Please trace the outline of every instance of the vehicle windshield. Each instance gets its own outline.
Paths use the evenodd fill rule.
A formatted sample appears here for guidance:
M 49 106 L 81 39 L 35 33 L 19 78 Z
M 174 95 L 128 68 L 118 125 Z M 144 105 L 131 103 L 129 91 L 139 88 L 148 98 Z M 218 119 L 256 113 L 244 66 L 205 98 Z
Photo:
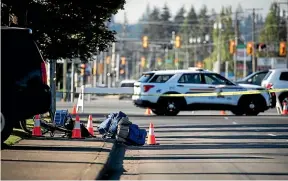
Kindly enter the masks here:
M 206 74 L 205 79 L 205 80 L 207 84 L 220 85 L 235 85 L 235 84 L 224 77 L 218 74 Z
M 141 79 L 138 79 L 138 82 L 146 83 L 147 82 L 151 79 L 154 74 L 155 73 L 146 73 L 142 74 L 143 75 L 139 78 Z

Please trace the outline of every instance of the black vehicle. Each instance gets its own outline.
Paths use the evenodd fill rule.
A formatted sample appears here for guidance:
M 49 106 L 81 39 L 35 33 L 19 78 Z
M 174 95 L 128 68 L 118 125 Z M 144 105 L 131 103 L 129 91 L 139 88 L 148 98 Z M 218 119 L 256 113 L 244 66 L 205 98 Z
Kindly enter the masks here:
M 1 115 L 1 143 L 3 143 L 10 135 L 15 125 L 19 125 L 19 120 L 27 119 L 37 114 L 41 114 L 49 112 L 51 104 L 51 95 L 50 88 L 47 84 L 47 76 L 45 62 L 37 46 L 33 40 L 31 29 L 25 28 L 1 27 Z
M 255 72 L 240 80 L 236 81 L 236 83 L 241 84 L 250 84 L 257 85 L 261 86 L 261 83 L 264 78 L 269 71 L 267 70 L 263 70 L 265 71 L 259 71 Z

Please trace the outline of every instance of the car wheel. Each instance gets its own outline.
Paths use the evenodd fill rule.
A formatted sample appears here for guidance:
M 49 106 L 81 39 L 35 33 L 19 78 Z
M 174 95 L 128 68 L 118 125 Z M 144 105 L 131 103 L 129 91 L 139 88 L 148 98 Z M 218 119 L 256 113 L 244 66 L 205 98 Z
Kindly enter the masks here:
M 2 144 L 8 139 L 11 134 L 13 130 L 13 126 L 14 126 L 12 122 L 7 120 L 7 117 L 6 119 L 2 113 L 1 114 L 1 144 Z
M 178 114 L 180 111 L 179 106 L 180 108 L 181 102 L 181 100 L 174 98 L 162 98 L 159 102 L 161 108 L 161 112 L 162 110 L 165 116 L 174 116 L 178 115 Z

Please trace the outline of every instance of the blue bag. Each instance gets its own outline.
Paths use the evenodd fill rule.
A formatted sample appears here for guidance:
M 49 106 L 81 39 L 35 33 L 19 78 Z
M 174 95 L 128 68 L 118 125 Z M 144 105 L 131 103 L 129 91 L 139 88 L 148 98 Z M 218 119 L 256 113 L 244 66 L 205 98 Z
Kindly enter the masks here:
M 112 119 L 113 118 L 109 117 L 105 120 L 99 125 L 98 126 L 97 128 L 99 133 L 102 134 L 104 134 L 108 132 Z
M 117 131 L 118 124 L 120 120 L 124 117 L 126 117 L 128 116 L 124 113 L 120 111 L 112 118 L 112 119 L 108 132 L 112 135 L 116 135 Z
M 139 129 L 138 125 L 132 124 L 129 127 L 129 134 L 127 138 L 126 137 L 127 142 L 133 144 L 131 145 L 141 146 L 145 144 L 145 140 L 147 135 L 147 133 L 145 129 Z

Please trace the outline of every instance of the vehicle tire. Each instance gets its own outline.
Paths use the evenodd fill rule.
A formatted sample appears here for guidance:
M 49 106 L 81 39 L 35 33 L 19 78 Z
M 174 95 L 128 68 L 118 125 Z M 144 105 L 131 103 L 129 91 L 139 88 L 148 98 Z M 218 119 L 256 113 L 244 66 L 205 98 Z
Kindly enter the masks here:
M 243 111 L 244 112 L 246 116 L 256 116 L 260 113 L 260 109 L 262 105 L 265 105 L 265 101 L 263 97 L 261 95 L 257 94 L 258 95 L 254 95 L 242 96 L 238 104 L 238 107 L 239 111 Z
M 180 97 L 160 97 L 158 103 L 160 111 L 159 109 L 159 111 L 163 112 L 165 116 L 177 116 L 180 111 L 183 104 L 186 104 L 185 99 Z
M 1 112 L 1 145 L 8 139 L 11 134 L 13 130 L 14 125 L 13 122 L 12 122 L 6 118 L 5 118 L 3 114 Z
M 35 116 L 34 116 L 30 119 L 21 120 L 20 123 L 21 128 L 27 133 L 30 134 L 32 134 L 32 130 L 34 126 L 34 121 Z M 41 119 L 45 120 L 48 123 L 52 123 L 53 119 L 54 119 L 54 115 L 52 111 L 51 110 L 48 112 L 40 115 Z M 44 129 L 46 128 L 41 127 L 42 131 L 42 134 L 44 134 L 48 132 L 50 130 Z M 31 121 L 32 119 L 33 121 Z

